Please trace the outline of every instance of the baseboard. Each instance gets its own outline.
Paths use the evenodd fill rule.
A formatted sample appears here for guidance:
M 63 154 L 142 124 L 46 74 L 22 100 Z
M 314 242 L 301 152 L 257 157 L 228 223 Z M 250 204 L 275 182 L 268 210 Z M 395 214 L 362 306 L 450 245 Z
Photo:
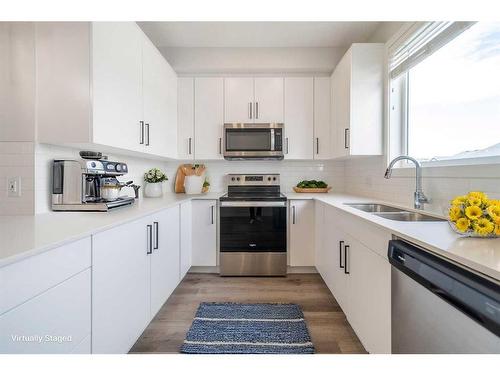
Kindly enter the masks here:
M 193 266 L 189 269 L 188 273 L 214 273 L 218 274 L 221 272 L 220 271 L 218 266 Z
M 287 268 L 287 272 L 288 274 L 303 273 L 312 273 L 310 274 L 318 273 L 317 269 L 313 266 L 288 266 Z

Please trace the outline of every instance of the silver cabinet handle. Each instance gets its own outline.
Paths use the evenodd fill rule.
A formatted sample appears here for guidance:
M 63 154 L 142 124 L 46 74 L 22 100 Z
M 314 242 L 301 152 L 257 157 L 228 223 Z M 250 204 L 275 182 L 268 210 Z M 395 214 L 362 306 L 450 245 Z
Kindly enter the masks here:
M 147 255 L 152 254 L 152 225 L 149 225 L 148 223 L 147 228 Z
M 139 124 L 140 122 L 140 144 L 144 144 L 144 121 L 140 121 Z
M 296 207 L 294 206 L 292 206 L 292 224 L 296 224 Z
M 316 141 L 316 154 L 319 154 L 319 139 L 317 136 Z
M 285 140 L 286 150 L 286 154 L 290 153 L 289 152 L 289 146 L 288 137 L 286 137 Z
M 211 209 L 211 223 L 213 226 L 214 222 L 214 207 L 212 204 Z
M 347 128 L 345 128 L 344 133 L 345 149 L 348 149 L 349 147 L 349 129 Z
M 158 249 L 159 247 L 159 235 L 158 231 L 159 227 L 159 223 L 155 221 L 153 224 L 154 224 L 155 239 L 155 243 L 153 249 Z
M 150 124 L 148 123 L 144 124 L 146 125 L 146 133 L 147 131 L 146 144 L 144 145 L 149 146 L 150 146 Z
M 222 138 L 219 138 L 219 154 L 222 154 Z
M 255 112 L 256 116 L 255 116 L 257 120 L 259 117 L 259 103 L 257 102 L 255 102 Z
M 188 154 L 191 155 L 192 153 L 192 139 L 193 138 L 189 137 L 188 142 Z
M 248 103 L 249 109 L 249 119 L 252 119 L 252 103 L 250 102 Z
M 349 245 L 345 245 L 344 248 L 344 265 L 345 265 L 344 269 L 344 273 L 346 274 L 350 274 L 350 271 L 348 269 L 348 255 L 350 247 Z

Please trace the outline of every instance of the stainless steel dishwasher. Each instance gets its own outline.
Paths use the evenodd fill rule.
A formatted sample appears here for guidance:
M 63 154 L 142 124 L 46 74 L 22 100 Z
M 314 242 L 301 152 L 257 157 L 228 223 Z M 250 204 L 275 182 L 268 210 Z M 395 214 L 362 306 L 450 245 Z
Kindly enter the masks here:
M 389 241 L 388 257 L 392 267 L 391 275 L 392 281 L 392 353 L 500 353 L 500 284 L 490 279 L 479 275 L 448 261 L 405 241 L 397 239 Z

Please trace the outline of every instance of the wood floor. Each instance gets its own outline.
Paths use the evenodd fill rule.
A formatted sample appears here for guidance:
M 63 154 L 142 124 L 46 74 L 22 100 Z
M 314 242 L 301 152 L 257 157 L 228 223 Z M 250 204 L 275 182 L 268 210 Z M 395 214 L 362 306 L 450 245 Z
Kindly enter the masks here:
M 161 309 L 132 348 L 130 353 L 178 353 L 187 332 L 190 327 L 198 306 L 202 302 L 226 302 L 259 303 L 267 302 L 296 303 L 300 305 L 304 313 L 310 334 L 317 353 L 365 353 L 365 350 L 347 321 L 345 316 L 338 304 L 321 278 L 318 274 L 290 274 L 285 278 L 222 277 L 214 274 L 202 274 L 188 274 Z

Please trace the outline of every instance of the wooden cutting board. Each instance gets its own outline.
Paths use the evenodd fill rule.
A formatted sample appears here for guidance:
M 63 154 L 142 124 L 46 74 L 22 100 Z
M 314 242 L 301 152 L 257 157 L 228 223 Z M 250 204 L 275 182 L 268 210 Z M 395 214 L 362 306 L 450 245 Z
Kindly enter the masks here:
M 178 167 L 176 175 L 175 184 L 175 193 L 185 193 L 184 184 L 185 176 L 189 176 L 195 174 L 199 176 L 203 175 L 205 171 L 205 165 L 200 165 L 196 170 L 192 169 L 193 164 L 183 164 Z

